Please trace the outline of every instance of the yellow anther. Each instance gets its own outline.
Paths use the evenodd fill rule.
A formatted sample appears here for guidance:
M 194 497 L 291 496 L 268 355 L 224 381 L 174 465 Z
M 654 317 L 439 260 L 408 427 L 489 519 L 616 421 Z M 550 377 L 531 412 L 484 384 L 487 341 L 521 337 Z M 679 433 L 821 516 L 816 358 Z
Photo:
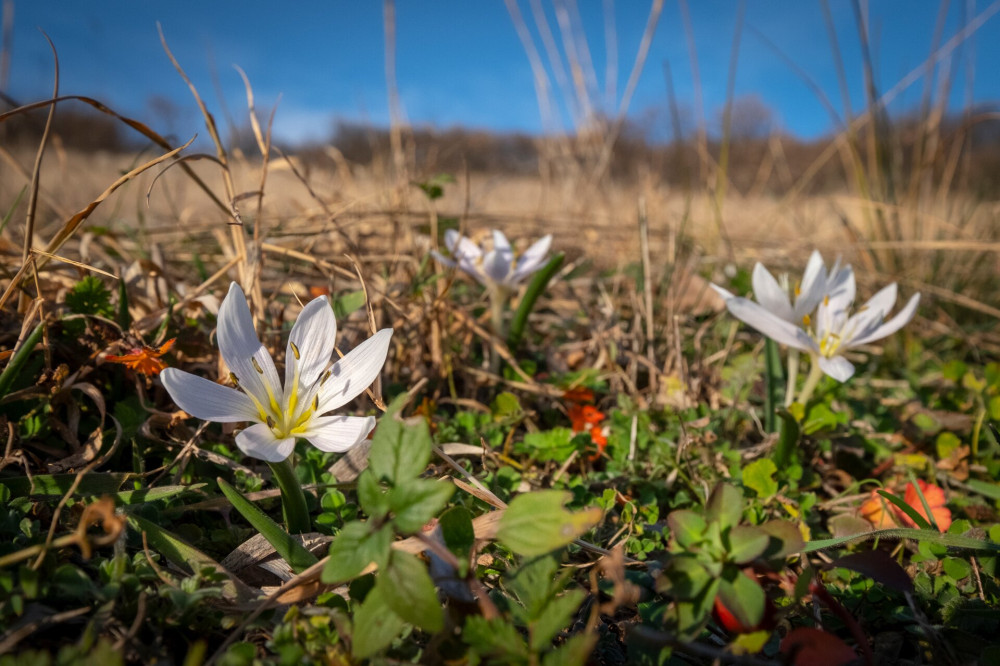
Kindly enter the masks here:
M 312 407 L 313 411 L 317 411 L 318 410 L 319 402 L 319 396 L 317 395 L 313 397 Z
M 232 383 L 236 386 L 239 387 L 239 381 L 235 373 L 231 372 L 229 374 L 229 378 Z
M 327 370 L 323 375 L 320 381 L 320 386 L 321 386 L 329 379 L 332 374 L 332 370 Z
M 274 419 L 269 415 L 267 415 L 266 418 L 266 422 L 269 428 L 274 429 L 276 425 L 276 423 Z
M 300 360 L 300 353 L 298 347 L 294 344 L 296 343 L 289 341 L 289 345 L 293 353 L 295 360 Z
M 806 314 L 805 314 L 802 319 L 803 323 L 807 327 L 811 325 L 811 319 L 810 315 Z
M 257 359 L 252 357 L 251 360 L 254 368 L 259 374 L 263 375 L 263 371 L 258 362 Z
M 829 295 L 825 295 L 827 296 L 824 296 L 824 306 L 829 306 Z

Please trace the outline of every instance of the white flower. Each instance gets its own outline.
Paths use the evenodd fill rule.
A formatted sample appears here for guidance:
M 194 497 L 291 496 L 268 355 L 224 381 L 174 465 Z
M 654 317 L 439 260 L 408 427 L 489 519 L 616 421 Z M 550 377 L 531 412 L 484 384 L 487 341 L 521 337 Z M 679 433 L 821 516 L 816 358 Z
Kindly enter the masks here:
M 483 285 L 489 287 L 498 286 L 508 288 L 513 288 L 529 275 L 540 269 L 543 265 L 553 237 L 548 235 L 531 245 L 521 256 L 516 258 L 512 248 L 504 234 L 498 230 L 492 231 L 493 245 L 492 250 L 486 251 L 467 238 L 463 237 L 455 230 L 450 229 L 445 232 L 444 242 L 451 255 L 451 259 L 434 250 L 431 254 L 441 263 L 449 267 L 457 267 L 467 273 Z
M 843 383 L 854 374 L 854 366 L 841 355 L 848 350 L 885 337 L 897 331 L 913 318 L 921 295 L 916 293 L 892 319 L 884 321 L 897 300 L 897 287 L 894 283 L 882 289 L 854 313 L 850 314 L 856 290 L 853 272 L 848 268 L 830 293 L 823 296 L 813 320 L 807 313 L 799 324 L 782 316 L 777 312 L 751 300 L 732 296 L 725 300 L 731 314 L 777 342 L 810 354 L 824 373 Z
M 801 280 L 793 286 L 791 300 L 786 277 L 779 281 L 759 262 L 755 265 L 752 275 L 752 282 L 754 297 L 761 306 L 778 317 L 798 326 L 807 325 L 807 319 L 825 297 L 843 289 L 850 289 L 853 295 L 854 283 L 853 271 L 849 265 L 841 267 L 839 259 L 828 273 L 819 251 L 813 251 Z M 721 295 L 726 302 L 736 297 L 728 291 L 712 283 L 713 288 Z
M 290 333 L 287 345 L 284 388 L 270 354 L 257 337 L 245 295 L 234 282 L 219 309 L 217 332 L 219 348 L 236 389 L 170 367 L 160 374 L 161 381 L 177 405 L 190 414 L 203 420 L 221 422 L 256 422 L 236 435 L 236 444 L 246 455 L 270 462 L 279 462 L 291 455 L 296 438 L 302 438 L 323 451 L 343 452 L 365 439 L 375 424 L 374 417 L 322 416 L 354 399 L 373 382 L 384 365 L 393 329 L 382 329 L 327 369 L 334 350 L 336 323 L 330 303 L 325 296 L 314 299 L 304 307 Z

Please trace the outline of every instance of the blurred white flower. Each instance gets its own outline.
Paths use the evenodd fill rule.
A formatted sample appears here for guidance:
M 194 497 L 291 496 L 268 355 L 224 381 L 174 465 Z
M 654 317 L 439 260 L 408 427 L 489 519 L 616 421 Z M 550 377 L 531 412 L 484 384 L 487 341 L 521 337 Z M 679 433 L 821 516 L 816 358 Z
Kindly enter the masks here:
M 449 267 L 457 267 L 467 273 L 486 287 L 495 287 L 512 288 L 543 266 L 553 237 L 548 235 L 531 245 L 524 253 L 517 257 L 504 234 L 498 230 L 492 231 L 493 247 L 488 252 L 454 230 L 450 229 L 445 232 L 444 241 L 451 255 L 447 257 L 432 249 L 432 255 L 441 263 Z
M 756 263 L 752 275 L 752 282 L 754 298 L 762 307 L 782 319 L 798 326 L 809 326 L 808 318 L 826 296 L 845 290 L 854 291 L 854 275 L 850 266 L 841 266 L 839 259 L 828 273 L 819 251 L 813 251 L 801 280 L 789 288 L 787 276 L 782 275 L 780 280 L 774 277 L 760 262 Z M 727 303 L 735 297 L 732 293 L 712 283 L 713 288 Z
M 236 388 L 230 388 L 174 368 L 167 368 L 160 375 L 161 381 L 177 405 L 190 414 L 207 421 L 228 422 L 256 422 L 236 435 L 236 444 L 246 455 L 270 462 L 279 462 L 291 455 L 296 438 L 302 438 L 323 451 L 342 452 L 365 439 L 376 423 L 374 417 L 322 416 L 354 399 L 373 382 L 384 365 L 393 329 L 382 329 L 327 369 L 334 350 L 336 323 L 330 303 L 325 296 L 314 299 L 303 308 L 290 333 L 287 347 L 284 387 L 281 382 L 270 354 L 257 337 L 245 295 L 234 282 L 219 309 L 217 333 L 219 348 Z
M 722 288 L 715 288 L 722 295 L 731 314 L 777 342 L 808 353 L 824 373 L 843 383 L 855 372 L 854 366 L 842 355 L 849 349 L 881 339 L 899 330 L 914 317 L 920 297 L 916 293 L 895 316 L 885 322 L 897 299 L 897 287 L 894 283 L 882 289 L 852 314 L 850 313 L 856 294 L 856 286 L 853 271 L 850 267 L 836 268 L 822 281 L 824 270 L 807 269 L 802 288 L 793 304 L 769 274 L 758 263 L 759 272 L 755 267 L 754 286 L 758 302 L 734 296 Z M 813 316 L 805 307 L 810 303 L 818 308 Z

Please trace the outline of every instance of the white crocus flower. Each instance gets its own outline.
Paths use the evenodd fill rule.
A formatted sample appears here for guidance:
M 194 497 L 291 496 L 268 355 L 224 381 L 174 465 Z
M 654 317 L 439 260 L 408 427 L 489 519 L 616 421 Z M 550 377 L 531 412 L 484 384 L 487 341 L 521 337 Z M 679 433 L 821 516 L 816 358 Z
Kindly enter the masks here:
M 289 334 L 286 356 L 285 381 L 282 385 L 271 356 L 257 336 L 245 295 L 234 282 L 219 309 L 217 332 L 219 348 L 236 388 L 231 388 L 174 368 L 167 368 L 160 375 L 161 381 L 177 405 L 193 416 L 208 421 L 225 422 L 256 422 L 236 435 L 236 444 L 246 455 L 273 463 L 285 460 L 293 450 L 296 438 L 302 438 L 323 451 L 334 452 L 346 451 L 367 437 L 375 425 L 374 417 L 323 416 L 355 398 L 375 380 L 384 364 L 393 329 L 381 330 L 328 368 L 334 349 L 336 322 L 330 303 L 325 296 L 314 299 L 304 307 Z
M 883 338 L 897 331 L 913 318 L 921 294 L 915 294 L 895 316 L 885 321 L 897 298 L 897 287 L 895 283 L 883 288 L 853 314 L 849 314 L 855 297 L 855 282 L 851 270 L 833 292 L 823 297 L 813 321 L 807 314 L 800 327 L 764 306 L 746 298 L 731 297 L 726 300 L 727 307 L 733 315 L 775 341 L 810 354 L 822 372 L 841 382 L 845 381 L 853 375 L 855 368 L 842 354 L 848 350 Z
M 520 256 L 516 258 L 510 243 L 502 232 L 496 229 L 492 232 L 493 248 L 486 251 L 454 230 L 450 229 L 445 232 L 444 242 L 452 256 L 449 258 L 434 250 L 431 254 L 441 263 L 449 267 L 457 267 L 467 273 L 483 285 L 489 288 L 501 287 L 507 289 L 512 289 L 529 275 L 540 269 L 543 265 L 553 237 L 549 234 L 533 244 Z
M 752 275 L 753 294 L 757 302 L 764 308 L 778 317 L 798 326 L 808 325 L 808 319 L 825 297 L 843 289 L 850 289 L 853 297 L 854 281 L 853 272 L 850 266 L 841 266 L 839 259 L 828 273 L 819 251 L 813 251 L 800 281 L 795 284 L 790 295 L 786 276 L 782 275 L 782 280 L 775 278 L 760 262 L 756 263 Z M 728 304 L 730 300 L 736 298 L 732 293 L 712 283 L 712 286 Z

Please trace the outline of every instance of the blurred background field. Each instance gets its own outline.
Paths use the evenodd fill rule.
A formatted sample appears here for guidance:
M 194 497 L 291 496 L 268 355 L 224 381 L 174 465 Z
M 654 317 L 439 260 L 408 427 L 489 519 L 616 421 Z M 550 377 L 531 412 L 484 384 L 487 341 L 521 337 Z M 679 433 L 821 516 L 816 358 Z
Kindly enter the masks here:
M 473 232 L 498 226 L 514 237 L 554 233 L 556 247 L 605 270 L 640 261 L 639 208 L 647 218 L 650 260 L 663 274 L 680 259 L 705 277 L 760 257 L 777 264 L 800 260 L 815 246 L 924 292 L 956 316 L 995 317 L 997 167 L 1000 162 L 1000 120 L 995 109 L 1000 83 L 990 64 L 997 46 L 996 4 L 879 2 L 735 3 L 507 2 L 474 9 L 454 2 L 423 8 L 389 2 L 337 8 L 320 3 L 278 15 L 263 7 L 237 13 L 213 6 L 196 22 L 183 2 L 158 10 L 126 3 L 8 3 L 4 5 L 4 41 L 0 83 L 8 109 L 44 99 L 53 84 L 53 55 L 34 25 L 47 32 L 60 56 L 59 94 L 89 96 L 160 134 L 173 146 L 199 135 L 187 153 L 215 153 L 194 98 L 162 49 L 155 22 L 219 126 L 242 216 L 277 244 L 292 248 L 304 237 L 333 257 L 348 249 L 377 256 L 426 246 L 429 205 L 417 184 L 448 176 L 433 214 Z M 123 172 L 153 157 L 160 148 L 119 120 L 77 100 L 59 103 L 41 166 L 36 231 L 40 245 Z M 134 178 L 99 207 L 85 226 L 132 238 L 120 241 L 190 249 L 195 240 L 203 262 L 214 252 L 205 242 L 228 218 L 180 169 L 172 168 L 155 182 L 155 169 Z M 0 208 L 22 220 L 28 197 L 17 198 L 29 181 L 48 108 L 3 118 Z M 215 192 L 224 189 L 219 166 L 202 159 L 189 164 Z M 251 113 L 274 150 L 264 161 L 254 133 Z M 19 225 L 10 223 L 3 234 L 12 248 L 20 248 Z M 263 191 L 260 218 L 246 204 Z

